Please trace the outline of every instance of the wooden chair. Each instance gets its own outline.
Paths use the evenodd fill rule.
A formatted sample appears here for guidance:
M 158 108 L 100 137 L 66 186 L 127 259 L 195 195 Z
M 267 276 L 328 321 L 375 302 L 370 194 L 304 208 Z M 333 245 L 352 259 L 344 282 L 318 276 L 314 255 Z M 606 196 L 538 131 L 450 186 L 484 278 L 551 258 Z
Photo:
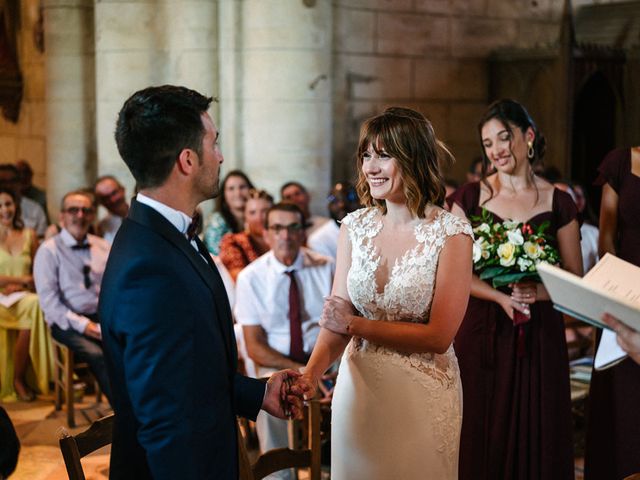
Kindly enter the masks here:
M 74 357 L 74 353 L 66 346 L 58 342 L 52 338 L 54 350 L 54 383 L 55 411 L 61 410 L 63 396 L 67 411 L 67 423 L 70 429 L 76 427 L 75 416 L 75 406 L 74 383 L 73 379 L 75 369 L 81 367 L 88 368 L 88 365 L 84 363 L 76 363 Z M 101 403 L 102 394 L 99 386 L 96 381 L 96 405 Z M 86 417 L 86 412 L 82 412 Z M 86 420 L 90 421 L 88 416 Z
M 238 436 L 239 473 L 239 480 L 259 480 L 274 472 L 291 468 L 299 469 L 306 468 L 310 469 L 309 480 L 320 480 L 321 476 L 320 441 L 320 420 L 321 416 L 320 405 L 316 399 L 306 403 L 304 420 L 308 430 L 308 435 L 306 448 L 298 449 L 282 448 L 274 449 L 264 453 L 252 464 L 249 459 L 244 440 L 239 431 Z
M 88 429 L 72 437 L 66 430 L 62 429 L 62 437 L 59 441 L 60 448 L 65 464 L 69 480 L 85 480 L 85 477 L 81 462 L 81 458 L 96 450 L 111 443 L 114 418 L 113 413 L 92 423 Z

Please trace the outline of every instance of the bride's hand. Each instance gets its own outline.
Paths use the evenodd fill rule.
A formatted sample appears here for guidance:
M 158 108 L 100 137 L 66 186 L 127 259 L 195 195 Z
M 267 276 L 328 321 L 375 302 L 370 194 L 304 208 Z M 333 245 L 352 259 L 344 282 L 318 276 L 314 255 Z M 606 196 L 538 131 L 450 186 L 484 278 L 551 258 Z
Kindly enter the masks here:
M 319 323 L 320 326 L 338 334 L 349 335 L 348 328 L 353 316 L 355 309 L 349 301 L 337 296 L 328 296 L 325 300 L 321 317 Z
M 290 388 L 290 393 L 305 399 L 305 400 L 309 400 L 315 397 L 318 386 L 318 379 L 313 377 L 308 374 L 304 374 L 296 379 L 293 383 Z

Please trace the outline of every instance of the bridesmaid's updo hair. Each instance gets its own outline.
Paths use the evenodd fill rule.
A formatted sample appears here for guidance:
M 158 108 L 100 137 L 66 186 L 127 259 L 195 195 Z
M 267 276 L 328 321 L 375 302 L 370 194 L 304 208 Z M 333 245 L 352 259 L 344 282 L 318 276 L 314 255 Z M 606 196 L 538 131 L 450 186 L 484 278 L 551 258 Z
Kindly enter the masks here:
M 482 127 L 489 121 L 493 119 L 499 120 L 509 132 L 513 134 L 512 127 L 515 126 L 524 134 L 529 127 L 533 130 L 534 135 L 533 148 L 534 154 L 532 158 L 529 158 L 529 163 L 533 164 L 543 159 L 546 148 L 546 141 L 543 135 L 539 132 L 535 123 L 523 105 L 511 99 L 502 99 L 494 102 L 488 107 L 478 125 L 478 131 L 480 139 L 480 143 L 482 146 Z M 486 168 L 489 163 L 484 147 L 482 148 L 483 162 L 483 173 L 486 172 Z
M 401 107 L 390 107 L 381 114 L 367 120 L 362 126 L 357 151 L 358 177 L 356 187 L 361 203 L 366 206 L 376 206 L 386 214 L 386 201 L 372 198 L 366 176 L 362 171 L 363 157 L 370 145 L 378 155 L 384 150 L 390 156 L 394 158 L 401 173 L 407 206 L 413 215 L 424 218 L 427 204 L 442 205 L 445 195 L 444 181 L 440 166 L 443 162 L 452 160 L 452 155 L 443 143 L 437 139 L 431 123 L 420 113 L 412 109 Z

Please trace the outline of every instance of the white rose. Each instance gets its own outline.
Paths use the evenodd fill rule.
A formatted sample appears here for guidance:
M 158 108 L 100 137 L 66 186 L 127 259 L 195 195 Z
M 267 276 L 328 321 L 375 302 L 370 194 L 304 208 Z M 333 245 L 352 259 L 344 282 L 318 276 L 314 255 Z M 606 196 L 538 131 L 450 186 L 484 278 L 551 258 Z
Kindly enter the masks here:
M 474 232 L 479 233 L 490 233 L 491 229 L 489 225 L 486 223 L 482 223 L 474 229 Z
M 516 245 L 509 242 L 498 245 L 497 253 L 500 259 L 499 261 L 501 265 L 506 267 L 514 265 L 516 260 L 515 255 L 516 249 Z
M 513 221 L 509 220 L 505 220 L 503 223 L 504 227 L 508 230 L 514 230 L 518 226 L 518 222 Z
M 530 243 L 529 241 L 524 243 L 523 248 L 527 256 L 532 259 L 537 259 L 542 255 L 543 251 L 537 243 L 531 242 Z
M 517 259 L 517 264 L 520 269 L 521 273 L 527 271 L 532 264 L 534 262 L 526 258 L 522 257 Z
M 524 243 L 524 239 L 522 234 L 520 230 L 516 229 L 517 230 L 513 230 L 507 231 L 507 237 L 509 241 L 515 245 L 521 245 Z

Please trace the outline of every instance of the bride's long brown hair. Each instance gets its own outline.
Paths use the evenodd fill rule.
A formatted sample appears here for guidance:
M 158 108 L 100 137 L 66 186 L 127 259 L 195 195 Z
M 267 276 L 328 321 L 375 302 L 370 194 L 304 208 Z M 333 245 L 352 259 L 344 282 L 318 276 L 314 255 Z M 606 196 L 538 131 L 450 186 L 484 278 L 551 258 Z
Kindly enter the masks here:
M 366 177 L 362 170 L 363 157 L 370 145 L 378 155 L 383 151 L 395 159 L 402 176 L 403 188 L 407 206 L 413 215 L 424 218 L 427 204 L 442 205 L 445 195 L 444 179 L 440 167 L 443 162 L 454 158 L 444 144 L 437 139 L 431 123 L 420 113 L 412 109 L 401 107 L 390 107 L 381 114 L 367 120 L 362 126 L 357 151 L 358 177 L 356 187 L 361 203 L 366 206 L 377 206 L 386 215 L 386 201 L 374 199 L 371 195 Z

